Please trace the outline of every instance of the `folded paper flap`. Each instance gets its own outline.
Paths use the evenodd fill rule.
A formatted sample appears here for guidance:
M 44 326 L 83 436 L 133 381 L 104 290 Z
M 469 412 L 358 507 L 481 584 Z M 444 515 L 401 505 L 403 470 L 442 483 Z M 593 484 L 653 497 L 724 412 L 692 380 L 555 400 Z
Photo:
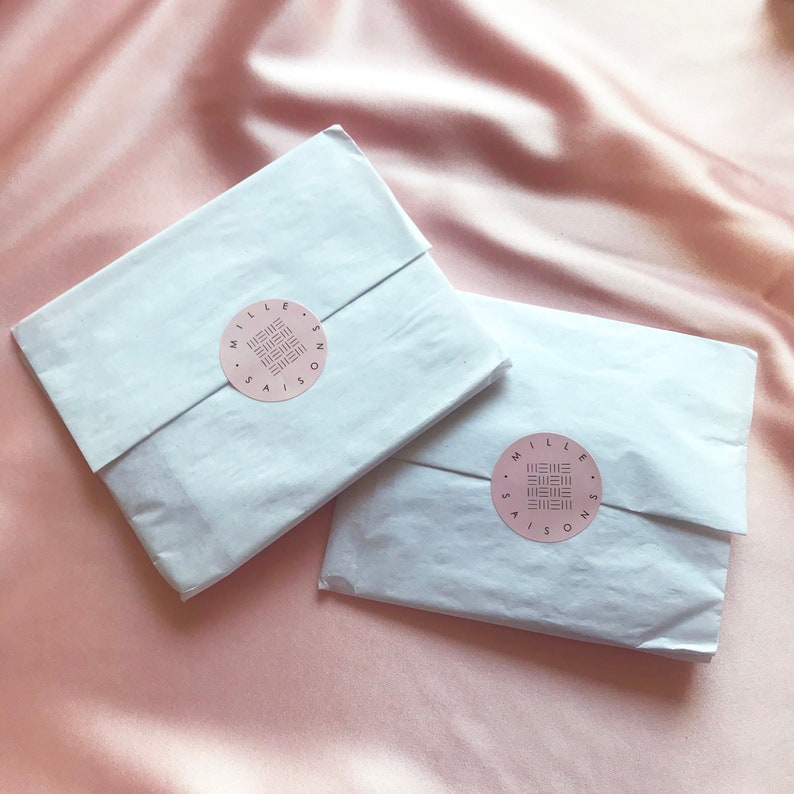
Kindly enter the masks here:
M 603 507 L 598 522 L 568 543 L 530 543 L 506 527 L 491 507 L 489 482 L 478 478 L 462 477 L 393 459 L 353 485 L 337 501 L 320 579 L 320 588 L 536 631 L 703 660 L 715 652 L 731 543 L 728 533 Z
M 521 436 L 546 430 L 574 438 L 592 454 L 602 474 L 604 503 L 639 513 L 671 518 L 738 533 L 746 532 L 745 472 L 746 450 L 755 381 L 756 352 L 739 346 L 669 331 L 467 294 L 464 299 L 477 317 L 486 325 L 513 361 L 513 368 L 501 380 L 399 453 L 399 459 L 489 479 L 495 462 L 507 446 Z
M 340 127 L 334 127 L 312 138 L 26 318 L 14 330 L 15 337 L 94 471 L 225 384 L 217 355 L 221 335 L 230 318 L 246 305 L 269 297 L 300 301 L 323 320 L 430 248 L 358 148 Z
M 427 253 L 334 315 L 326 324 L 328 345 L 334 351 L 333 362 L 313 388 L 294 401 L 278 402 L 264 406 L 229 387 L 219 390 L 105 467 L 100 474 L 116 495 L 162 573 L 185 595 L 192 595 L 243 562 L 468 397 L 482 389 L 506 367 L 505 357 L 497 344 L 473 318 Z M 173 481 L 172 497 L 162 481 L 154 489 L 140 487 L 152 477 Z M 186 498 L 197 520 L 184 518 Z M 219 568 L 223 550 L 233 564 Z

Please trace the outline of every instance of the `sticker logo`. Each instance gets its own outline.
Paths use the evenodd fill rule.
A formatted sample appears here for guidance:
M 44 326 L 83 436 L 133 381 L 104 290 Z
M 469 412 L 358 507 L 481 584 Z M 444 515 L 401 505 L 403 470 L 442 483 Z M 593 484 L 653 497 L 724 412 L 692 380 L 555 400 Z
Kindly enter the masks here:
M 308 308 L 296 302 L 282 299 L 271 299 L 251 304 L 236 314 L 224 330 L 220 345 L 220 362 L 225 375 L 233 387 L 247 396 L 260 401 L 275 402 L 287 400 L 302 394 L 316 382 L 324 368 L 327 356 L 327 340 L 321 322 Z
M 602 484 L 600 472 L 595 461 L 583 447 L 572 439 L 555 433 L 535 433 L 518 439 L 503 452 L 494 468 L 491 481 L 492 499 L 498 514 L 511 530 L 528 539 L 541 542 L 555 542 L 567 540 L 582 532 L 594 519 L 601 504 Z

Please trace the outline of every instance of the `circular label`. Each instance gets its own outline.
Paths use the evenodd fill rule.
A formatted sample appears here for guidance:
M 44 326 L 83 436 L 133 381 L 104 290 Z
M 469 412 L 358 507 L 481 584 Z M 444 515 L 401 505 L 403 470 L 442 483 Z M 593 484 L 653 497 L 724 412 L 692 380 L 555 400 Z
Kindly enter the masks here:
M 247 396 L 260 401 L 271 402 L 284 401 L 302 394 L 316 382 L 323 370 L 327 356 L 327 340 L 321 322 L 308 308 L 296 302 L 282 299 L 270 299 L 251 304 L 236 314 L 223 332 L 220 347 L 220 360 L 223 371 L 233 387 Z
M 511 530 L 528 539 L 543 542 L 556 542 L 569 539 L 580 533 L 593 521 L 601 503 L 602 481 L 596 462 L 582 446 L 568 437 L 553 433 L 535 433 L 518 439 L 503 452 L 494 468 L 491 481 L 492 499 L 498 514 Z

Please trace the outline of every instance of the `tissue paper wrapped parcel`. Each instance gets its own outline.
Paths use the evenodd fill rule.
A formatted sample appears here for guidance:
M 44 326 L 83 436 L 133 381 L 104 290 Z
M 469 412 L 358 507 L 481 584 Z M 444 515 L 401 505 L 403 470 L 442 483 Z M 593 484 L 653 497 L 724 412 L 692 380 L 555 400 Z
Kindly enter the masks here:
M 440 418 L 493 381 L 508 365 L 505 355 L 472 316 L 425 251 L 430 247 L 354 143 L 338 126 L 306 142 L 23 320 L 13 331 L 19 345 L 93 470 L 105 481 L 162 575 L 187 599 L 225 576 Z
M 323 589 L 560 636 L 644 650 L 681 659 L 707 662 L 716 651 L 732 534 L 746 533 L 745 468 L 757 355 L 750 349 L 688 335 L 477 296 L 466 296 L 466 302 L 512 357 L 513 366 L 506 376 L 351 487 L 336 502 L 332 530 L 319 584 Z

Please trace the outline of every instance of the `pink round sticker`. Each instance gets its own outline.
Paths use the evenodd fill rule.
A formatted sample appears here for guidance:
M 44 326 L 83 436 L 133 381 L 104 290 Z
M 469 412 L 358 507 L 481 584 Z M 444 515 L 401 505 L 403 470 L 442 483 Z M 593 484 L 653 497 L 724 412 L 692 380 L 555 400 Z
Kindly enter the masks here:
M 222 368 L 231 385 L 243 394 L 256 400 L 269 402 L 284 401 L 302 394 L 316 382 L 323 370 L 327 356 L 327 340 L 321 322 L 308 308 L 296 302 L 282 299 L 270 299 L 251 304 L 236 314 L 223 332 L 220 347 L 220 360 Z
M 491 485 L 493 503 L 499 515 L 509 528 L 527 539 L 543 542 L 556 542 L 569 539 L 580 533 L 593 521 L 601 503 L 602 479 L 596 462 L 582 446 L 568 437 L 553 433 L 535 433 L 518 439 L 503 452 L 493 470 Z

